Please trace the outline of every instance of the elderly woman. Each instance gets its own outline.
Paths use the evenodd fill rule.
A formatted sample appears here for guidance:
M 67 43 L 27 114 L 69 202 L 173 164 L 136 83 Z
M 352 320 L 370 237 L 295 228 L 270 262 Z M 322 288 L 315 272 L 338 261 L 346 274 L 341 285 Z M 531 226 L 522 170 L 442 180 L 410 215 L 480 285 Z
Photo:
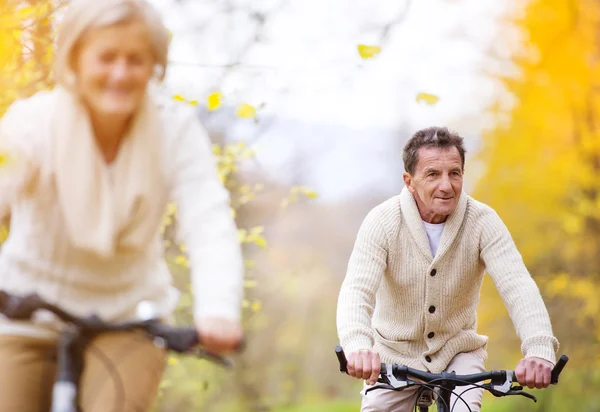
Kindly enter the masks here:
M 11 232 L 0 253 L 0 289 L 15 294 L 36 293 L 78 315 L 94 313 L 109 321 L 132 319 L 139 301 L 152 301 L 166 320 L 177 304 L 178 296 L 164 259 L 160 228 L 167 201 L 177 202 L 180 236 L 188 248 L 191 265 L 196 327 L 207 349 L 218 354 L 233 350 L 241 342 L 240 310 L 243 291 L 243 263 L 227 194 L 217 175 L 209 139 L 190 108 L 168 102 L 160 104 L 148 91 L 152 82 L 164 78 L 167 62 L 169 35 L 156 11 L 144 0 L 81 0 L 72 2 L 62 22 L 58 38 L 55 67 L 57 88 L 14 102 L 0 122 L 0 151 L 9 157 L 0 170 L 0 219 L 11 214 Z M 116 365 L 126 398 L 122 411 L 147 411 L 155 396 L 165 362 L 165 352 L 134 332 L 109 334 L 97 338 L 90 344 L 94 352 L 85 354 L 86 367 L 81 383 L 81 402 L 85 411 L 112 411 L 117 391 L 111 372 L 93 354 L 100 350 Z M 0 411 L 47 411 L 56 364 L 53 356 L 59 323 L 53 319 L 41 317 L 32 322 L 15 322 L 0 318 Z

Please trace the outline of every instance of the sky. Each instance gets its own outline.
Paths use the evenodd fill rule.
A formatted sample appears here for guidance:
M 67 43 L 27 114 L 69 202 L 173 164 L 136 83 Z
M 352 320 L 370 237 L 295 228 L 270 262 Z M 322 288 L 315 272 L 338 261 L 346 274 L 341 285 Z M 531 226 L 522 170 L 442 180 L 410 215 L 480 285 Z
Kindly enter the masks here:
M 399 143 L 419 128 L 435 125 L 451 127 L 467 138 L 468 147 L 476 147 L 482 129 L 491 124 L 491 119 L 481 113 L 502 92 L 497 82 L 483 72 L 496 62 L 490 56 L 491 45 L 509 45 L 509 33 L 497 21 L 509 11 L 510 2 L 471 0 L 421 0 L 408 2 L 393 0 L 201 0 L 151 0 L 163 14 L 173 35 L 167 84 L 171 91 L 202 101 L 211 90 L 221 90 L 227 104 L 233 106 L 245 102 L 255 105 L 265 104 L 258 117 L 278 119 L 260 137 L 259 160 L 266 171 L 285 180 L 287 168 L 293 160 L 305 159 L 301 177 L 318 190 L 322 198 L 332 200 L 354 196 L 368 188 L 378 187 L 392 193 L 400 182 Z M 373 59 L 362 60 L 357 51 L 357 44 L 381 45 L 381 53 Z M 439 102 L 432 106 L 415 101 L 421 91 L 439 96 Z M 401 15 L 403 21 L 392 25 L 387 37 L 382 41 L 382 28 Z M 243 139 L 249 127 L 236 128 L 234 139 Z M 235 69 L 227 69 L 227 64 L 240 63 Z M 509 50 L 495 47 L 496 55 Z

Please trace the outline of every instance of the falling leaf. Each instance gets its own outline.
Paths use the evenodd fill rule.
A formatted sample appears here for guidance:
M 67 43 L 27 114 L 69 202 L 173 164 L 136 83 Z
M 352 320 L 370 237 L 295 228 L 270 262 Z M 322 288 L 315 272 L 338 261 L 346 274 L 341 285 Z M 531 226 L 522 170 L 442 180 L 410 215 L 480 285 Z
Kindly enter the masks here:
M 381 50 L 382 49 L 378 46 L 367 45 L 359 44 L 357 47 L 359 55 L 364 59 L 368 59 L 373 58 L 379 54 L 380 54 Z
M 245 103 L 241 103 L 238 107 L 236 111 L 236 115 L 239 117 L 246 119 L 256 118 L 256 110 L 252 105 Z
M 173 100 L 177 101 L 186 102 L 186 99 L 181 95 L 178 94 L 173 96 Z
M 210 94 L 207 99 L 207 109 L 210 111 L 214 111 L 220 108 L 222 104 L 222 95 L 221 93 L 217 91 Z
M 426 93 L 419 93 L 416 98 L 417 103 L 423 102 L 428 103 L 426 104 L 432 105 L 436 104 L 439 100 L 439 97 L 435 95 Z

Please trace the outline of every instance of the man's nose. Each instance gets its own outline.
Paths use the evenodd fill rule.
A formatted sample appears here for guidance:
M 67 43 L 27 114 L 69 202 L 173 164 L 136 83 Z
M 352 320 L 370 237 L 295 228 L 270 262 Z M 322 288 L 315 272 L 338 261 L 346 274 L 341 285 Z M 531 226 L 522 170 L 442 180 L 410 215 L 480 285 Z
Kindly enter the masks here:
M 451 191 L 452 189 L 452 187 L 450 183 L 450 179 L 449 176 L 443 176 L 440 183 L 439 188 L 442 191 Z

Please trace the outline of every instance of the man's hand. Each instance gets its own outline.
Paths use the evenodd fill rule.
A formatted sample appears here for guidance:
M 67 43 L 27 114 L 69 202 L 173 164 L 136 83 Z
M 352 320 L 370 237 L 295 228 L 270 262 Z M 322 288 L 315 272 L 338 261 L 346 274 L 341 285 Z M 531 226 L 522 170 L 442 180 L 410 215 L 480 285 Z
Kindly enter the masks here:
M 198 319 L 196 323 L 196 329 L 200 338 L 202 346 L 211 353 L 223 355 L 237 350 L 243 339 L 243 331 L 240 323 L 238 322 L 225 319 L 207 317 Z
M 525 358 L 520 361 L 515 369 L 515 373 L 519 383 L 526 386 L 531 389 L 536 388 L 540 389 L 549 387 L 551 380 L 551 374 L 553 367 L 552 363 L 544 359 L 534 357 L 530 358 Z
M 348 375 L 352 376 L 356 378 L 366 380 L 368 385 L 374 385 L 377 381 L 378 377 L 380 373 L 381 365 L 379 354 L 371 350 L 359 350 L 349 354 L 347 358 L 347 367 Z

